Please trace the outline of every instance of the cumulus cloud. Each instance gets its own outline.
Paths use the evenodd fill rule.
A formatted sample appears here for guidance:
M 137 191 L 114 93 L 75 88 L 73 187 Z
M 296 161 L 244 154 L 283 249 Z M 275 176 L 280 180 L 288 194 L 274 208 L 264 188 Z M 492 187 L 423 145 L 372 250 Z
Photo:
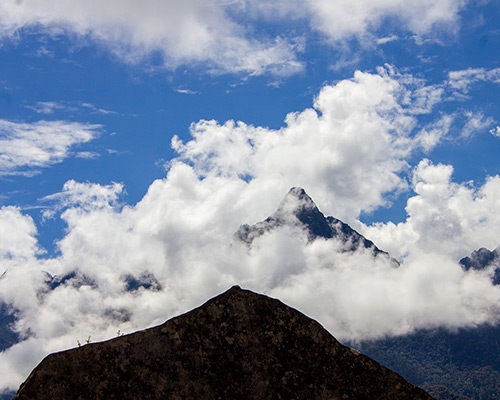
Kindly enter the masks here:
M 29 175 L 35 174 L 38 168 L 43 168 L 62 161 L 69 156 L 71 148 L 76 145 L 88 142 L 95 138 L 99 133 L 100 125 L 96 125 L 62 121 L 41 121 L 33 123 L 22 123 L 0 120 L 0 175 L 12 175 L 16 174 Z
M 467 2 L 463 0 L 431 0 L 409 3 L 403 0 L 366 0 L 353 2 L 348 0 L 266 1 L 256 0 L 231 2 L 192 0 L 149 0 L 139 2 L 135 0 L 109 0 L 105 3 L 89 0 L 73 3 L 63 0 L 44 1 L 43 5 L 35 0 L 14 1 L 9 0 L 0 3 L 0 30 L 4 37 L 18 34 L 27 28 L 41 30 L 53 34 L 68 32 L 94 40 L 109 47 L 112 52 L 128 62 L 137 62 L 157 53 L 162 56 L 165 67 L 174 69 L 181 65 L 198 65 L 212 72 L 228 73 L 289 75 L 303 70 L 303 64 L 298 58 L 304 43 L 302 36 L 309 32 L 302 31 L 291 36 L 289 32 L 296 32 L 296 20 L 305 20 L 310 30 L 319 32 L 333 44 L 353 37 L 364 38 L 374 34 L 386 20 L 397 20 L 400 27 L 419 35 L 432 34 L 435 27 L 451 26 L 453 30 L 457 24 L 458 14 Z M 258 25 L 269 19 L 281 22 L 285 28 L 277 35 L 256 34 L 259 30 Z M 293 23 L 295 29 L 286 29 Z
M 499 210 L 500 176 L 488 177 L 483 185 L 475 186 L 473 182 L 457 183 L 452 180 L 453 167 L 449 165 L 435 164 L 425 158 L 414 168 L 412 184 L 415 196 L 409 198 L 406 206 L 407 220 L 398 224 L 390 223 L 379 223 L 366 228 L 364 232 L 369 237 L 396 257 L 416 257 L 423 253 L 447 256 L 451 259 L 459 259 L 468 255 L 469 249 L 476 249 L 482 247 L 496 248 L 500 243 L 498 233 L 499 215 L 495 210 Z
M 353 77 L 322 88 L 311 108 L 287 115 L 284 127 L 275 130 L 236 122 L 199 121 L 191 126 L 192 141 L 172 140 L 178 156 L 169 162 L 167 176 L 152 183 L 143 199 L 133 206 L 120 203 L 124 185 L 67 182 L 60 193 L 45 198 L 66 224 L 66 234 L 58 243 L 58 254 L 49 258 L 41 256 L 32 219 L 14 207 L 1 209 L 0 265 L 6 271 L 0 279 L 0 299 L 14 308 L 17 319 L 15 329 L 25 340 L 0 353 L 0 389 L 15 388 L 45 354 L 82 343 L 90 335 L 93 341 L 115 337 L 117 330 L 127 333 L 156 324 L 186 311 L 235 284 L 275 296 L 322 322 L 337 338 L 354 340 L 406 333 L 419 328 L 438 326 L 457 327 L 497 321 L 500 292 L 484 271 L 462 271 L 456 260 L 480 246 L 495 247 L 498 222 L 500 179 L 492 176 L 480 187 L 452 182 L 452 167 L 424 160 L 412 168 L 410 160 L 438 143 L 447 123 L 435 121 L 431 140 L 423 141 L 421 115 L 430 133 L 427 111 L 435 108 L 435 96 L 418 95 L 427 91 L 421 82 L 386 68 L 375 74 L 356 72 Z M 303 186 L 326 215 L 332 215 L 353 224 L 383 249 L 402 259 L 401 268 L 362 249 L 354 253 L 344 252 L 339 241 L 319 239 L 312 242 L 294 228 L 284 226 L 254 240 L 250 247 L 233 236 L 242 223 L 252 224 L 271 215 L 291 186 Z M 357 219 L 361 213 L 385 205 L 388 197 L 407 189 L 415 191 L 407 206 L 408 219 L 399 225 L 379 224 L 364 227 Z
M 337 85 L 324 87 L 316 99 L 313 108 L 287 115 L 286 126 L 278 130 L 270 130 L 229 121 L 222 125 L 214 121 L 201 121 L 191 126 L 192 141 L 183 143 L 174 137 L 173 147 L 180 154 L 180 159 L 191 164 L 197 173 L 204 176 L 211 174 L 244 178 L 250 178 L 271 189 L 275 204 L 285 189 L 298 184 L 310 187 L 310 193 L 323 208 L 343 218 L 357 217 L 361 210 L 369 210 L 384 204 L 384 194 L 404 189 L 406 185 L 399 173 L 406 168 L 405 158 L 420 144 L 410 135 L 416 122 L 413 112 L 413 104 L 406 104 L 408 91 L 405 86 L 383 69 L 379 74 L 356 72 L 353 79 L 341 81 Z

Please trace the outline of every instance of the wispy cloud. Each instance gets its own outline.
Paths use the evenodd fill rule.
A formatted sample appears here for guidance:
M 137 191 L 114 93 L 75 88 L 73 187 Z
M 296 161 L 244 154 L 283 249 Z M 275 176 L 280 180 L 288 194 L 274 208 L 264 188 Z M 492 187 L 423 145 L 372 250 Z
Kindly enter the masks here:
M 45 101 L 41 102 L 38 102 L 33 105 L 28 105 L 25 107 L 34 111 L 39 114 L 44 114 L 49 115 L 59 111 L 67 113 L 73 113 L 84 110 L 94 114 L 118 114 L 117 112 L 98 107 L 94 104 L 85 102 L 73 101 Z
M 449 72 L 449 76 L 448 85 L 458 93 L 463 95 L 467 95 L 472 84 L 482 81 L 483 82 L 487 82 L 500 83 L 500 68 L 491 69 L 479 68 L 468 68 L 470 69 Z
M 377 39 L 377 41 L 376 41 L 378 45 L 383 45 L 394 41 L 399 40 L 399 37 L 395 35 L 390 35 L 392 36 L 389 36 Z
M 0 120 L 0 175 L 11 175 L 20 174 L 29 176 L 34 174 L 40 169 L 61 162 L 70 155 L 70 149 L 74 146 L 91 141 L 99 135 L 100 125 L 96 125 L 62 121 L 41 121 L 33 123 L 23 123 Z
M 188 89 L 185 89 L 180 88 L 176 89 L 176 92 L 183 94 L 187 94 L 191 95 L 198 94 L 199 92 Z
M 47 101 L 43 102 L 38 102 L 34 105 L 29 105 L 25 107 L 31 109 L 37 113 L 42 114 L 53 114 L 55 111 L 60 110 L 64 110 L 68 111 L 68 106 L 65 104 L 58 102 L 50 101 Z M 72 106 L 69 110 L 71 111 L 75 111 L 77 109 L 73 107 Z
M 462 137 L 469 138 L 475 133 L 487 130 L 488 128 L 492 126 L 494 122 L 493 118 L 489 117 L 485 117 L 482 112 L 478 112 L 466 111 L 464 115 L 466 121 L 464 126 L 462 130 Z
M 82 151 L 80 152 L 76 152 L 75 155 L 76 158 L 87 159 L 94 159 L 99 157 L 99 153 L 86 151 Z

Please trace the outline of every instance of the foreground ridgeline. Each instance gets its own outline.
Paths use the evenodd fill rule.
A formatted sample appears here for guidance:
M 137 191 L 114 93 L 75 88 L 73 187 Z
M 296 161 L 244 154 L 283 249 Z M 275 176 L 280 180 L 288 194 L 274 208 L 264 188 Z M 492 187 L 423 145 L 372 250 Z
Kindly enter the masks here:
M 235 286 L 192 311 L 168 321 L 162 325 L 105 342 L 92 344 L 50 355 L 41 362 L 21 386 L 15 398 L 19 400 L 36 399 L 64 400 L 73 399 L 281 399 L 374 399 L 432 399 L 427 393 L 409 383 L 395 373 L 356 351 L 342 345 L 318 323 L 277 300 Z

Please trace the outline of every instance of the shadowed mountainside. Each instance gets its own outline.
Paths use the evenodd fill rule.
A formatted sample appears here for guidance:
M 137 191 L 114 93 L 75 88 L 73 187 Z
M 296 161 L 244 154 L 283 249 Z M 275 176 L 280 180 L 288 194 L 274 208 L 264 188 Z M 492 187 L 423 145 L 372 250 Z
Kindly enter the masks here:
M 50 355 L 39 364 L 21 387 L 15 400 L 39 399 L 174 399 L 188 398 L 205 399 L 384 399 L 405 400 L 432 399 L 426 392 L 406 382 L 403 378 L 369 358 L 341 344 L 318 323 L 279 301 L 235 286 L 191 312 L 172 319 L 160 326 L 110 340 Z

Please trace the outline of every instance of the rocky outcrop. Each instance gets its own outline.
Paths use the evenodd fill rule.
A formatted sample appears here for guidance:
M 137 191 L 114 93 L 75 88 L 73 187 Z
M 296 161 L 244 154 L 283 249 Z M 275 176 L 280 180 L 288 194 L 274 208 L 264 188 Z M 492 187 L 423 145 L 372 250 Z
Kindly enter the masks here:
M 398 375 L 365 356 L 341 344 L 318 323 L 277 300 L 245 290 L 235 286 L 197 309 L 168 321 L 162 325 L 105 342 L 92 344 L 50 355 L 41 362 L 21 386 L 15 398 L 19 400 L 38 399 L 222 399 L 411 399 L 432 399 L 423 390 L 411 385 Z

